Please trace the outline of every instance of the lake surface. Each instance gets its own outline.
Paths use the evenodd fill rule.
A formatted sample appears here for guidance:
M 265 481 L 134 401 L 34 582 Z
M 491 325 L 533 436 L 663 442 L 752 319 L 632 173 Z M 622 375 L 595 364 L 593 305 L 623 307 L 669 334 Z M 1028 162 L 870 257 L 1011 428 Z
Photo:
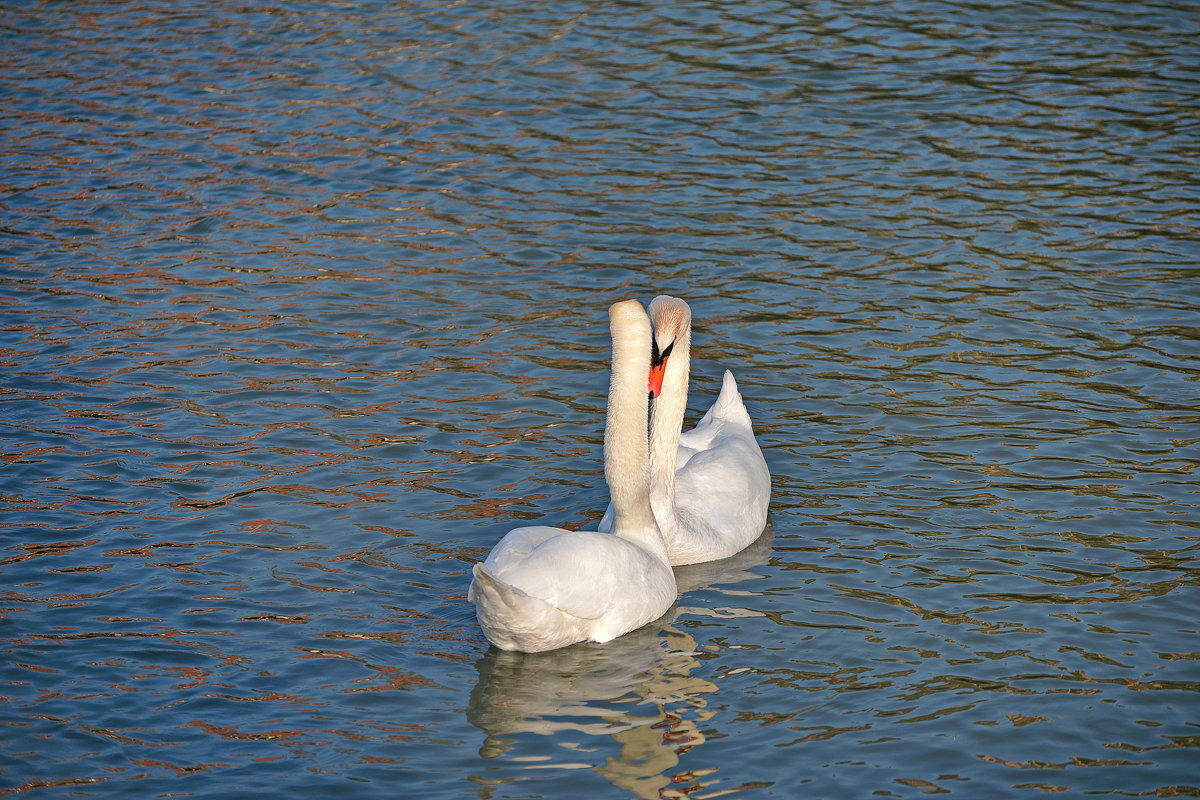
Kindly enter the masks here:
M 266 791 L 295 798 L 964 798 L 1200 796 L 1199 496 L 1200 7 L 1191 2 L 667 2 L 167 3 L 6 3 L 0 27 L 0 496 L 3 500 L 0 794 L 32 798 L 242 798 Z M 667 618 L 611 643 L 527 657 L 490 650 L 464 597 L 471 568 L 515 524 L 590 525 L 609 501 L 600 468 L 610 302 L 665 292 L 688 299 L 696 318 L 690 426 L 714 398 L 724 368 L 736 372 L 774 478 L 771 529 L 731 561 L 680 569 L 681 598 Z

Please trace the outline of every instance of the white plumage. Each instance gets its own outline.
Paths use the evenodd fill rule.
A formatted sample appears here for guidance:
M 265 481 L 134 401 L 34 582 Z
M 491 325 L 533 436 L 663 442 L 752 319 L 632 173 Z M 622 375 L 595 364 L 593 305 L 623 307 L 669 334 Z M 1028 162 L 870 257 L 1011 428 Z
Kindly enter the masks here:
M 676 600 L 676 585 L 649 499 L 649 456 L 646 432 L 648 405 L 646 385 L 652 346 L 650 323 L 640 303 L 632 300 L 614 304 L 609 310 L 613 347 L 613 360 L 605 438 L 605 473 L 614 505 L 612 532 L 574 532 L 543 525 L 513 529 L 498 543 L 483 563 L 475 565 L 468 597 L 475 605 L 478 619 L 487 638 L 500 649 L 536 652 L 554 649 L 581 641 L 605 642 L 661 617 Z
M 650 436 L 651 502 L 673 566 L 725 558 L 751 544 L 765 528 L 770 494 L 770 474 L 753 431 L 752 423 L 730 371 L 725 372 L 719 397 L 693 430 L 681 432 L 687 397 L 690 366 L 690 308 L 685 301 L 664 294 L 651 301 L 650 314 L 654 329 L 654 354 L 650 380 L 651 390 L 660 389 L 654 402 Z M 615 515 L 611 505 L 597 528 L 609 531 Z

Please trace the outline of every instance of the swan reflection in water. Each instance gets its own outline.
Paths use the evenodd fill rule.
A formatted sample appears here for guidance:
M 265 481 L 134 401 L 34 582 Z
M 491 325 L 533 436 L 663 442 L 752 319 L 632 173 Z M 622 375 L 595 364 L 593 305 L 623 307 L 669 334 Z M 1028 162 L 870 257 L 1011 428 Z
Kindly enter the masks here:
M 657 798 L 672 779 L 666 772 L 677 766 L 680 754 L 706 741 L 699 727 L 713 716 L 706 697 L 719 690 L 716 684 L 689 674 L 699 665 L 697 641 L 685 630 L 670 625 L 682 611 L 677 603 L 661 619 L 605 644 L 582 643 L 554 651 L 532 654 L 491 649 L 476 663 L 480 678 L 471 695 L 468 720 L 487 734 L 479 753 L 486 759 L 504 759 L 519 766 L 535 768 L 591 769 L 616 786 L 638 797 Z M 761 536 L 744 550 L 726 559 L 675 568 L 680 593 L 761 577 L 748 570 L 768 562 L 773 536 L 769 525 Z M 620 747 L 619 753 L 594 764 L 599 749 L 588 737 L 610 736 Z M 522 734 L 550 735 L 561 749 L 561 759 L 542 742 L 529 742 Z

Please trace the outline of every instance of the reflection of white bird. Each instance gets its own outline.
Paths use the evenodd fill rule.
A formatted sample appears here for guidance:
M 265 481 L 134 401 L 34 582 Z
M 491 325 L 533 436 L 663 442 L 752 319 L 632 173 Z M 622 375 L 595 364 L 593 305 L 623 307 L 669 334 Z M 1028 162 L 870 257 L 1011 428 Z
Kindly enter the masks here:
M 646 377 L 650 369 L 652 341 L 649 319 L 637 300 L 615 303 L 609 310 L 613 357 L 605 438 L 605 474 L 616 511 L 612 533 L 574 532 L 542 525 L 512 529 L 497 545 L 482 564 L 475 564 L 468 597 L 476 606 L 476 614 L 487 638 L 500 649 L 539 652 L 586 640 L 606 642 L 662 616 L 676 599 L 676 584 L 649 500 Z
M 730 371 L 725 372 L 720 396 L 693 430 L 680 433 L 687 402 L 690 361 L 691 310 L 685 301 L 664 294 L 651 301 L 650 316 L 655 330 L 649 391 L 655 397 L 650 436 L 651 502 L 673 565 L 684 565 L 727 557 L 753 542 L 765 528 L 770 494 L 770 474 L 753 432 L 751 421 Z M 608 531 L 613 521 L 612 505 L 597 528 Z
M 535 757 L 537 768 L 591 769 L 623 791 L 620 795 L 657 800 L 679 764 L 679 751 L 704 742 L 700 728 L 716 713 L 707 709 L 705 699 L 719 690 L 713 682 L 690 674 L 701 663 L 695 658 L 699 647 L 691 635 L 676 628 L 645 627 L 603 645 L 585 643 L 547 653 L 525 654 L 490 649 L 476 664 L 480 678 L 471 694 L 466 718 L 486 734 L 479 751 L 485 759 L 497 759 L 527 770 Z M 585 795 L 599 795 L 588 782 L 575 779 Z M 537 744 L 521 734 L 537 734 Z

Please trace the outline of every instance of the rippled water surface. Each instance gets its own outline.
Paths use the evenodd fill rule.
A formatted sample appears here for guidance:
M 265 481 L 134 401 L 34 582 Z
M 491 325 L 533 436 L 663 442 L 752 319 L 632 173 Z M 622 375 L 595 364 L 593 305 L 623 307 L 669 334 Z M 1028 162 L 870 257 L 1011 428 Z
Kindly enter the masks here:
M 0 21 L 0 492 L 3 500 L 0 794 L 40 797 L 289 797 L 552 798 L 1200 796 L 1200 625 L 1197 620 L 1198 265 L 1200 7 L 1190 2 L 456 2 L 168 3 L 7 3 Z M 723 368 L 738 375 L 774 478 L 771 530 L 732 561 L 679 569 L 682 597 L 667 618 L 614 642 L 529 657 L 490 650 L 464 597 L 470 568 L 512 526 L 534 520 L 575 527 L 596 521 L 608 500 L 600 466 L 610 302 L 666 292 L 688 299 L 696 316 L 691 422 L 713 399 Z

